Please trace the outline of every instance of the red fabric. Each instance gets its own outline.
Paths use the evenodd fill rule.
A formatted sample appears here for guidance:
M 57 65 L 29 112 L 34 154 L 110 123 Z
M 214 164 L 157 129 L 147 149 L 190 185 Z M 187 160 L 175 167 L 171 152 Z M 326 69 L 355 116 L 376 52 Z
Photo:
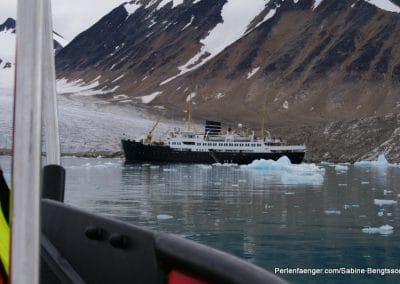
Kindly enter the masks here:
M 210 283 L 193 277 L 182 273 L 177 271 L 171 271 L 169 274 L 169 279 L 168 283 L 171 284 L 210 284 Z

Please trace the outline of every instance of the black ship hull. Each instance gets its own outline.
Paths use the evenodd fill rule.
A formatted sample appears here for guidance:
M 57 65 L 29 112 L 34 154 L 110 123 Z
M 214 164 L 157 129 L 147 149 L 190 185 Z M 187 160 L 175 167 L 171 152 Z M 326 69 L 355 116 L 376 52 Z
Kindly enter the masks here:
M 218 152 L 214 151 L 204 152 L 175 150 L 165 145 L 146 145 L 140 142 L 128 140 L 121 140 L 126 162 L 154 162 L 187 163 L 195 163 L 202 164 L 223 163 L 248 164 L 257 159 L 273 160 L 277 160 L 283 156 L 287 156 L 293 164 L 300 164 L 303 160 L 306 152 L 298 152 L 282 151 L 271 153 L 230 152 Z

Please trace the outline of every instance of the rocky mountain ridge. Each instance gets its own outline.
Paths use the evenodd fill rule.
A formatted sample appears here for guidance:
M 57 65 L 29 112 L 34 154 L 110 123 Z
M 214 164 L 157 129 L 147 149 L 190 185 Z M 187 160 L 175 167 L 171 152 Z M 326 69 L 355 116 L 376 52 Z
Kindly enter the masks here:
M 288 128 L 315 127 L 339 121 L 351 121 L 400 113 L 400 49 L 397 44 L 400 33 L 400 2 L 393 0 L 257 0 L 245 3 L 239 0 L 136 0 L 121 5 L 102 18 L 99 22 L 78 36 L 57 55 L 57 76 L 73 82 L 82 79 L 102 91 L 97 94 L 110 103 L 143 104 L 157 108 L 165 108 L 178 115 L 184 113 L 190 97 L 194 116 L 198 118 L 208 118 L 254 126 L 258 124 L 262 105 L 267 104 L 267 125 L 271 128 Z

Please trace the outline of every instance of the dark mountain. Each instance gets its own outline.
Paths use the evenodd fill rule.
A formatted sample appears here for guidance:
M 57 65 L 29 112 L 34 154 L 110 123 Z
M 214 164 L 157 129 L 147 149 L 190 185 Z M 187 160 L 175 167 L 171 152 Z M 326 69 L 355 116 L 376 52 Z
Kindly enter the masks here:
M 15 32 L 16 22 L 13 18 L 8 18 L 4 23 L 0 25 L 0 32 L 6 31 L 9 30 L 13 30 L 13 32 Z
M 269 126 L 286 127 L 301 125 L 319 125 L 341 120 L 354 120 L 372 116 L 377 117 L 400 112 L 400 49 L 397 44 L 400 37 L 400 3 L 396 0 L 373 1 L 359 0 L 255 0 L 247 2 L 232 0 L 137 0 L 119 6 L 86 31 L 82 33 L 57 55 L 57 76 L 72 80 L 82 78 L 89 82 L 101 75 L 99 88 L 115 90 L 108 95 L 102 95 L 104 99 L 115 102 L 128 96 L 153 106 L 164 106 L 172 112 L 181 113 L 186 107 L 188 96 L 194 92 L 193 116 L 253 124 L 259 120 L 260 106 L 267 102 L 267 121 Z

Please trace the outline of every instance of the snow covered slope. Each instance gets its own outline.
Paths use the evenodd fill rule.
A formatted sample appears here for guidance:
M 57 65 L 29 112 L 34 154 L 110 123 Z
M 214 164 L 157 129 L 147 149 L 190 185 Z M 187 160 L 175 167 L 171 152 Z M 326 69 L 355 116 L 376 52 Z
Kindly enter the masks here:
M 15 21 L 9 17 L 0 27 L 0 92 L 5 88 L 11 89 L 13 84 L 15 47 Z
M 0 91 L 6 89 L 11 90 L 13 87 L 15 64 L 15 54 L 16 32 L 16 22 L 13 18 L 8 18 L 4 23 L 0 25 Z M 62 36 L 54 32 L 54 47 L 56 53 L 62 49 L 65 46 L 66 42 Z

